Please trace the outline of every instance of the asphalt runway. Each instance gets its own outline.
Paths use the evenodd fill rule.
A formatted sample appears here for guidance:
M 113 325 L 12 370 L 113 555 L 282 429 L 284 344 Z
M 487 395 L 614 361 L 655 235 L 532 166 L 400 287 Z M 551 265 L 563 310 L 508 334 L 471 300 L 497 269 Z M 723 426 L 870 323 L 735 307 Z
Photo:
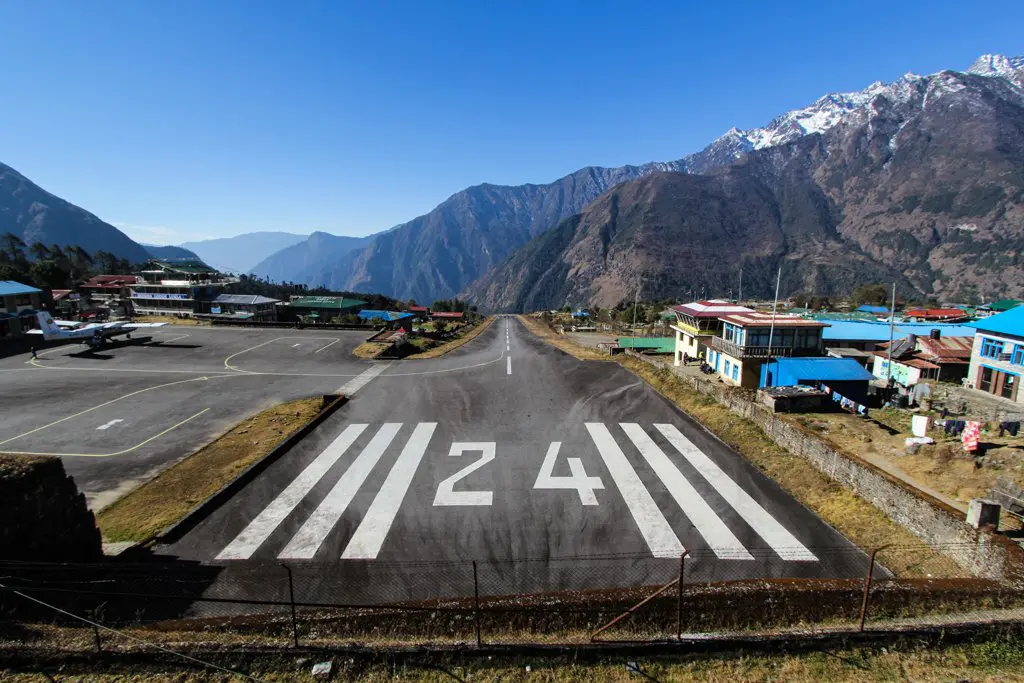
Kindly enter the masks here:
M 0 359 L 0 452 L 59 456 L 94 509 L 100 509 L 249 416 L 283 401 L 334 392 L 374 364 L 354 358 L 350 351 L 367 337 L 366 331 L 310 331 L 167 326 L 129 340 L 117 339 L 108 347 L 94 352 L 77 343 L 46 347 L 33 362 L 27 354 Z
M 379 363 L 345 384 L 353 391 L 350 401 L 301 443 L 172 545 L 156 549 L 165 557 L 222 564 L 226 579 L 217 583 L 218 596 L 254 596 L 266 591 L 264 568 L 284 561 L 302 576 L 299 600 L 338 599 L 340 591 L 351 600 L 410 599 L 465 595 L 470 561 L 476 561 L 488 594 L 663 582 L 674 578 L 682 553 L 692 580 L 730 580 L 761 577 L 861 577 L 867 566 L 867 556 L 742 458 L 628 371 L 613 363 L 578 360 L 547 345 L 512 317 L 503 317 L 471 343 L 437 360 Z M 231 360 L 230 365 L 257 371 L 273 354 L 269 343 Z M 293 366 L 303 371 L 317 363 L 306 355 Z

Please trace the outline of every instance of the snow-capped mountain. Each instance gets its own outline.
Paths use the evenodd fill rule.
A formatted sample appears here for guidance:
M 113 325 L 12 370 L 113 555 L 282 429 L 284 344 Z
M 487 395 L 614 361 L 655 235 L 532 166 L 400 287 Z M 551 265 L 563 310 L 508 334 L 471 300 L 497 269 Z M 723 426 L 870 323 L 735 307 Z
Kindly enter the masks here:
M 937 95 L 964 87 L 958 80 L 967 74 L 1005 79 L 1019 89 L 1024 83 L 1024 56 L 1008 57 L 1001 55 L 988 54 L 980 56 L 965 72 L 943 71 L 925 76 L 909 73 L 889 84 L 878 81 L 857 92 L 828 94 L 806 107 L 788 112 L 774 119 L 766 127 L 743 130 L 734 127 L 711 144 L 701 155 L 716 147 L 718 154 L 725 154 L 737 159 L 751 151 L 785 144 L 805 135 L 824 132 L 839 124 L 867 111 L 877 97 L 884 97 L 892 104 L 905 103 L 916 94 Z

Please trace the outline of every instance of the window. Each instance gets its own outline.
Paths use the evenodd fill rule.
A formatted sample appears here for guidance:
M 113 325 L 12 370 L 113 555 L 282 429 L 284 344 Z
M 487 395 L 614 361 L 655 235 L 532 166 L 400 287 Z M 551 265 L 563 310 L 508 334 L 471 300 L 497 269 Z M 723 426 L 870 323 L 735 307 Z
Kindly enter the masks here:
M 730 342 L 734 342 L 734 332 L 735 328 L 732 324 L 726 323 L 724 327 L 723 335 L 725 340 Z
M 1003 351 L 1003 342 L 984 337 L 982 339 L 981 352 L 981 356 L 989 358 L 997 358 Z
M 734 364 L 732 370 L 732 379 L 736 381 L 738 381 L 738 365 Z
M 724 365 L 724 372 L 727 377 L 731 374 L 730 373 L 731 364 L 729 360 L 725 360 Z
M 1024 346 L 1020 345 L 1015 345 L 1013 353 L 1011 360 L 1011 363 L 1017 365 L 1024 365 Z
M 767 346 L 769 341 L 769 329 L 764 329 L 756 328 L 754 329 L 748 330 L 747 338 L 748 342 L 747 346 Z

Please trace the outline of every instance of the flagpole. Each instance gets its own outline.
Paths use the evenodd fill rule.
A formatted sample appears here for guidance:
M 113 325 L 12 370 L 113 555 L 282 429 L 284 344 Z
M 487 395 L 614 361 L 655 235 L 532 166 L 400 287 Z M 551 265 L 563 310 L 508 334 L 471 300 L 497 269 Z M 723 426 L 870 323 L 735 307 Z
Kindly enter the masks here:
M 766 365 L 770 373 L 770 362 L 772 354 L 772 348 L 774 329 L 776 318 L 777 308 L 781 279 L 781 266 L 779 267 L 777 278 L 777 283 L 771 321 Z
M 636 327 L 637 309 L 638 297 L 640 289 L 640 284 L 638 287 L 635 293 L 634 302 L 634 307 L 633 326 L 632 330 L 633 338 L 632 346 L 635 353 Z

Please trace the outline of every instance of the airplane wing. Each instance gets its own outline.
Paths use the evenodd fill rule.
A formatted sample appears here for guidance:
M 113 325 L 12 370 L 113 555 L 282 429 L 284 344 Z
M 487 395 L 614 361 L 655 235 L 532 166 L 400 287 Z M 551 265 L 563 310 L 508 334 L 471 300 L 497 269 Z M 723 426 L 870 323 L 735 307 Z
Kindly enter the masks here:
M 157 323 L 129 323 L 122 326 L 124 328 L 131 329 L 152 328 L 156 328 L 163 327 L 169 324 L 165 322 L 159 322 Z

